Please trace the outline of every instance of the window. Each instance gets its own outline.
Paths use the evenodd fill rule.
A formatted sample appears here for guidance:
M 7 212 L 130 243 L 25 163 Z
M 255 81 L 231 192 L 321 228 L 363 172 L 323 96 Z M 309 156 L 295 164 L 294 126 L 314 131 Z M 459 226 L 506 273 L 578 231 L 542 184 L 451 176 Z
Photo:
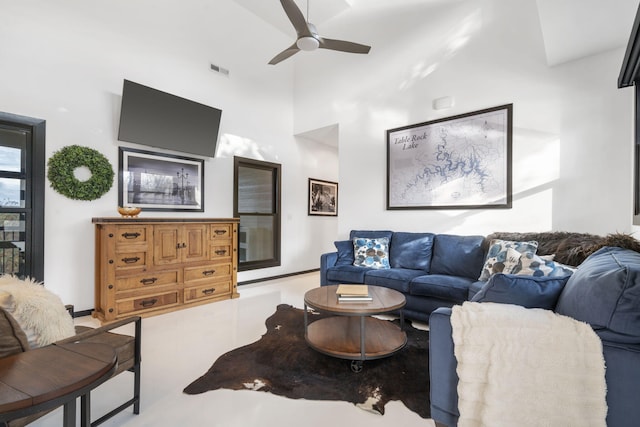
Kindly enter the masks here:
M 280 185 L 281 165 L 273 163 L 238 157 L 234 157 L 234 216 L 240 218 L 238 244 L 238 265 L 240 271 L 276 266 L 280 266 Z
M 0 274 L 14 274 L 20 277 L 29 276 L 40 281 L 44 280 L 44 211 L 45 157 L 45 121 L 6 113 L 0 113 Z

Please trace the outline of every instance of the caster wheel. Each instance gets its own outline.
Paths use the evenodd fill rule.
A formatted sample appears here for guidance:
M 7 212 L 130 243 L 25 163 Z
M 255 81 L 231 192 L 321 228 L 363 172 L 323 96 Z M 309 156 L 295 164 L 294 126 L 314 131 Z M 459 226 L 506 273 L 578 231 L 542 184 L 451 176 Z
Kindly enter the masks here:
M 363 369 L 363 361 L 357 360 L 352 360 L 351 363 L 351 368 L 352 372 L 356 373 L 360 373 Z

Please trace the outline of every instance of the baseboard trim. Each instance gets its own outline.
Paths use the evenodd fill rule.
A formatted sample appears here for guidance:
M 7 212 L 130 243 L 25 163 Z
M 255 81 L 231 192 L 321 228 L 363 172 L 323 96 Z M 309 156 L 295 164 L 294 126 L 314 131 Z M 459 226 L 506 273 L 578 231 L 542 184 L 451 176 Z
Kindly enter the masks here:
M 246 285 L 251 284 L 267 281 L 290 277 L 319 271 L 321 269 L 317 268 L 317 269 L 306 270 L 297 272 L 280 275 L 250 280 L 246 281 L 238 282 L 238 286 Z
M 86 316 L 91 316 L 93 311 L 92 309 L 88 309 L 90 310 L 74 311 L 72 317 L 74 318 Z

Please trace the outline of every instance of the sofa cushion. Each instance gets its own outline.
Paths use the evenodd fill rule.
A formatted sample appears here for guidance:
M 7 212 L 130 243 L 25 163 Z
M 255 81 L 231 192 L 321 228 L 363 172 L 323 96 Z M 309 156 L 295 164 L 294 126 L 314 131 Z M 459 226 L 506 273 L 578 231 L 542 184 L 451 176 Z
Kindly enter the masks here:
M 0 358 L 29 350 L 29 348 L 27 337 L 13 317 L 4 309 L 0 308 Z
M 469 287 L 469 292 L 467 298 L 467 300 L 472 300 L 472 299 L 482 288 L 487 282 L 485 281 L 474 281 Z
M 476 280 L 465 277 L 446 275 L 434 274 L 430 274 L 417 277 L 410 282 L 409 291 L 410 295 L 433 297 L 451 301 L 461 302 L 467 300 L 469 286 Z
M 631 250 L 615 247 L 604 247 L 589 256 L 569 279 L 560 296 L 556 309 L 558 313 L 589 323 L 602 339 L 615 342 L 632 343 L 640 343 L 640 254 Z
M 529 258 L 533 257 L 536 253 L 538 242 L 534 241 L 510 241 L 498 239 L 494 239 L 490 243 L 485 262 L 480 276 L 477 280 L 485 281 L 489 279 L 493 274 L 510 271 L 522 255 Z
M 352 240 L 345 240 L 343 241 L 335 241 L 334 244 L 337 250 L 337 259 L 335 265 L 353 265 L 354 259 L 354 248 Z
M 424 271 L 420 270 L 405 269 L 399 268 L 392 268 L 394 269 L 380 270 L 371 270 L 367 272 L 364 278 L 364 283 L 369 285 L 380 286 L 394 289 L 403 293 L 409 293 L 409 283 L 413 278 L 424 274 Z
M 540 308 L 550 310 L 554 309 L 561 293 L 570 276 L 566 275 L 562 277 L 513 275 L 498 273 L 491 276 L 479 292 L 475 294 L 471 301 L 476 302 L 490 302 L 519 305 L 528 308 Z
M 357 237 L 353 239 L 354 253 L 354 259 L 353 266 L 364 267 L 378 269 L 389 269 L 389 239 L 385 237 L 375 238 L 367 238 Z
M 464 236 L 441 234 L 437 234 L 434 239 L 434 243 L 433 254 L 429 273 L 436 274 L 467 277 L 476 280 L 480 273 L 484 257 L 482 245 L 484 238 L 483 236 Z
M 542 256 L 534 255 L 533 257 L 521 256 L 518 257 L 518 262 L 509 269 L 505 269 L 504 273 L 529 276 L 539 276 L 562 277 L 570 275 L 575 271 L 575 268 L 553 261 L 553 255 Z
M 421 233 L 395 232 L 392 239 L 392 243 L 390 247 L 390 264 L 392 268 L 404 268 L 418 270 L 422 270 L 428 273 L 430 268 L 434 239 L 434 233 Z
M 366 273 L 372 269 L 364 267 L 357 267 L 353 265 L 341 265 L 328 268 L 326 274 L 327 279 L 331 282 L 336 283 L 351 283 L 360 284 L 364 283 L 364 277 Z

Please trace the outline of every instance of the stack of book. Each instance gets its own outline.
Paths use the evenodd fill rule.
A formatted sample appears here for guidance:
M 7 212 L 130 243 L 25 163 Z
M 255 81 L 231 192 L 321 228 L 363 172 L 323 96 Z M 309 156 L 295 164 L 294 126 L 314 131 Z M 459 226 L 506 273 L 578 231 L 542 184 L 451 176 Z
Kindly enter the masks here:
M 372 297 L 369 293 L 368 285 L 352 285 L 342 284 L 338 286 L 336 293 L 339 302 L 365 302 L 372 301 Z

